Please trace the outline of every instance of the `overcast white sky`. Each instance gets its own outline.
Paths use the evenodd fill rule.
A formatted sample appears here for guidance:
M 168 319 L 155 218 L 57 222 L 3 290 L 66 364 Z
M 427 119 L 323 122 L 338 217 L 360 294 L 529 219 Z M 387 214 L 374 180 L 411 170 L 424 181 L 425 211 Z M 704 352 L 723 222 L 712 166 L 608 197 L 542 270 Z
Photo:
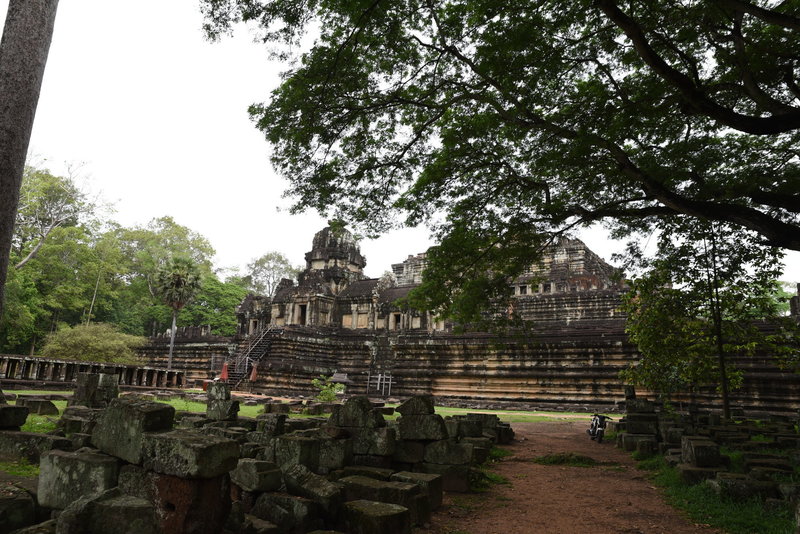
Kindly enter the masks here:
M 152 0 L 123 1 L 105 0 L 61 0 L 29 151 L 55 173 L 64 173 L 67 164 L 82 164 L 81 171 L 92 191 L 116 206 L 115 219 L 125 226 L 144 224 L 152 218 L 167 215 L 207 237 L 218 252 L 214 262 L 219 268 L 243 267 L 249 260 L 273 249 L 285 253 L 294 264 L 303 264 L 314 234 L 326 224 L 315 212 L 293 217 L 284 210 L 289 203 L 280 197 L 287 184 L 270 168 L 268 145 L 248 118 L 247 105 L 267 100 L 272 89 L 278 84 L 282 65 L 268 62 L 265 46 L 255 43 L 245 28 L 216 44 L 205 41 L 201 30 L 202 18 L 196 1 Z M 367 262 L 366 274 L 376 277 L 406 256 L 423 251 L 430 245 L 425 229 L 409 229 L 361 243 Z M 620 247 L 608 241 L 600 229 L 581 234 L 588 246 L 607 259 Z M 800 281 L 800 254 L 793 253 L 784 278 Z M 0 0 L 0 14 L 4 21 L 8 0 Z

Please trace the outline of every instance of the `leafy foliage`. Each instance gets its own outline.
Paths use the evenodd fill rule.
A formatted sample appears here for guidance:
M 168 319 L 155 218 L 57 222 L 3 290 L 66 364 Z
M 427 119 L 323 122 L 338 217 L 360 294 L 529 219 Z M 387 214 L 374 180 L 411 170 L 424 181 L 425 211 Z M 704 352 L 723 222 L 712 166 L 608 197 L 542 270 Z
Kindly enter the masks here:
M 319 378 L 312 379 L 312 385 L 320 391 L 315 398 L 321 402 L 333 402 L 337 400 L 337 394 L 344 393 L 345 389 L 345 385 L 340 383 L 335 383 L 331 382 L 331 378 L 321 374 Z
M 291 263 L 285 255 L 276 251 L 270 251 L 250 262 L 247 266 L 247 277 L 250 289 L 258 295 L 269 296 L 274 296 L 275 291 L 280 281 L 284 278 L 295 279 L 302 268 L 291 265 Z
M 484 237 L 490 228 L 509 227 L 502 241 L 522 246 L 532 233 L 556 234 L 602 219 L 619 235 L 649 230 L 657 218 L 698 217 L 755 232 L 771 245 L 800 250 L 800 163 L 796 150 L 800 136 L 800 98 L 795 66 L 800 58 L 799 8 L 796 4 L 755 1 L 656 3 L 646 0 L 515 1 L 459 0 L 388 2 L 249 0 L 201 0 L 209 36 L 215 39 L 241 21 L 257 24 L 266 43 L 278 43 L 277 55 L 295 61 L 268 103 L 252 105 L 249 113 L 274 147 L 273 162 L 289 181 L 296 212 L 311 208 L 358 225 L 371 235 L 386 230 L 400 217 L 406 225 L 431 224 L 447 258 L 464 241 L 464 255 L 492 264 L 492 243 Z M 462 290 L 470 262 L 433 262 L 428 273 L 440 289 L 426 300 L 447 312 L 463 304 L 469 311 L 478 292 L 499 290 L 491 275 Z M 497 258 L 497 275 L 530 258 L 528 253 Z M 319 30 L 312 46 L 305 46 L 306 32 Z
M 716 384 L 721 394 L 724 408 L 728 414 L 728 391 L 741 384 L 741 372 L 729 366 L 730 357 L 753 355 L 757 349 L 766 350 L 786 361 L 797 359 L 799 333 L 796 323 L 778 316 L 777 302 L 774 296 L 776 275 L 780 272 L 782 254 L 778 249 L 763 245 L 754 234 L 719 224 L 684 217 L 671 219 L 666 224 L 659 224 L 658 251 L 654 260 L 646 259 L 635 246 L 629 252 L 645 273 L 632 281 L 632 288 L 625 300 L 623 308 L 628 315 L 627 330 L 632 341 L 637 344 L 642 355 L 638 364 L 622 373 L 629 380 L 668 396 L 674 391 L 691 389 L 699 385 Z M 768 333 L 759 327 L 765 318 L 777 332 Z
M 121 333 L 111 325 L 100 323 L 93 323 L 87 325 L 67 326 L 49 335 L 42 350 L 42 355 L 46 357 L 86 361 L 93 361 L 117 363 L 137 363 L 137 356 L 133 350 L 147 342 L 144 338 Z

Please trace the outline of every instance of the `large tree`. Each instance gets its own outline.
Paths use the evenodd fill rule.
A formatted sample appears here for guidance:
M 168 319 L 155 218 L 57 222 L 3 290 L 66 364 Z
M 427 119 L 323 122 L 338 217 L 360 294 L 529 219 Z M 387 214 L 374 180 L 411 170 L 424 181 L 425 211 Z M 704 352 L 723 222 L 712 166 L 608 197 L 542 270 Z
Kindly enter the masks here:
M 249 286 L 256 294 L 268 296 L 272 297 L 280 281 L 284 278 L 294 279 L 302 269 L 292 265 L 286 256 L 282 253 L 275 251 L 270 251 L 248 263 L 245 279 L 249 280 Z
M 800 92 L 796 70 L 800 55 L 800 4 L 765 0 L 695 0 L 675 2 L 592 0 L 513 0 L 307 1 L 202 0 L 209 35 L 215 38 L 241 20 L 259 23 L 265 40 L 289 43 L 280 54 L 301 53 L 268 103 L 252 105 L 251 114 L 274 147 L 273 162 L 290 181 L 296 211 L 315 207 L 380 233 L 400 214 L 406 224 L 434 223 L 445 250 L 456 250 L 447 240 L 468 238 L 464 255 L 481 262 L 496 244 L 519 246 L 520 258 L 503 258 L 510 264 L 527 262 L 529 251 L 519 245 L 533 233 L 556 233 L 601 220 L 610 222 L 619 234 L 650 228 L 653 220 L 686 215 L 748 229 L 773 246 L 800 250 Z M 310 47 L 303 36 L 308 29 L 319 34 Z
M 743 372 L 733 366 L 733 358 L 752 355 L 758 350 L 774 356 L 778 362 L 797 367 L 799 325 L 795 321 L 781 316 L 775 294 L 778 287 L 776 279 L 782 269 L 780 249 L 761 245 L 755 235 L 726 225 L 679 216 L 659 226 L 657 251 L 654 258 L 645 257 L 640 250 L 632 250 L 629 256 L 641 271 L 631 279 L 632 288 L 624 301 L 623 309 L 627 315 L 627 331 L 641 353 L 641 358 L 623 374 L 628 380 L 669 397 L 672 392 L 690 390 L 699 386 L 712 384 L 717 386 L 725 418 L 730 416 L 730 392 L 740 385 Z
M 6 275 L 22 176 L 40 90 L 54 26 L 58 0 L 10 0 L 0 47 L 0 313 L 3 308 Z

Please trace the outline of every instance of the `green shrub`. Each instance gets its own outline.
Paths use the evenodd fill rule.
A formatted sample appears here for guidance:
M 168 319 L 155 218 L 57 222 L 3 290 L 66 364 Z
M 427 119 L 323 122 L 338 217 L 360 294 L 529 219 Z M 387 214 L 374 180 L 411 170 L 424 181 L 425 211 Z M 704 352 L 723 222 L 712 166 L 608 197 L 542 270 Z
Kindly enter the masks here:
M 320 377 L 312 380 L 312 385 L 320 391 L 316 396 L 315 399 L 321 402 L 332 402 L 337 400 L 337 394 L 345 392 L 345 387 L 343 384 L 331 382 L 331 377 L 327 377 L 324 375 L 320 375 Z
M 102 323 L 94 323 L 87 325 L 80 325 L 73 327 L 64 327 L 48 336 L 41 354 L 48 358 L 118 363 L 138 363 L 139 359 L 133 350 L 147 343 L 145 338 L 122 333 L 117 330 L 114 326 Z

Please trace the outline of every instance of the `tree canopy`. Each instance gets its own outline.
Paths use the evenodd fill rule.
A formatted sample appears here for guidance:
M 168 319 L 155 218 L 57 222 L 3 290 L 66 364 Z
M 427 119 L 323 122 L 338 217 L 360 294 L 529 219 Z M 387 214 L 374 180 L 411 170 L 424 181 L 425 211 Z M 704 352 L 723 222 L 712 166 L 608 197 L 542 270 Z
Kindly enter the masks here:
M 88 325 L 66 326 L 48 336 L 42 352 L 45 357 L 86 361 L 105 362 L 134 364 L 140 362 L 134 350 L 146 343 L 145 338 L 122 333 L 111 325 L 100 323 L 95 323 Z
M 627 314 L 626 330 L 642 354 L 638 362 L 623 374 L 628 380 L 669 397 L 672 392 L 689 390 L 706 385 L 716 385 L 720 394 L 725 416 L 730 414 L 729 392 L 741 384 L 742 371 L 734 366 L 734 358 L 752 355 L 758 350 L 771 354 L 782 364 L 796 368 L 800 335 L 796 321 L 781 316 L 776 296 L 782 255 L 780 249 L 760 245 L 754 233 L 741 231 L 722 224 L 683 217 L 672 219 L 660 228 L 656 258 L 647 258 L 638 250 L 632 250 L 628 257 L 638 259 L 638 267 L 645 269 L 631 280 L 631 289 L 624 301 L 623 309 Z
M 800 92 L 796 70 L 800 54 L 800 5 L 762 0 L 695 0 L 677 3 L 601 0 L 556 1 L 443 0 L 369 1 L 202 0 L 208 35 L 215 39 L 241 21 L 259 24 L 265 42 L 280 43 L 278 54 L 295 60 L 268 102 L 251 106 L 249 113 L 274 147 L 273 162 L 289 181 L 297 212 L 311 207 L 355 223 L 371 233 L 383 232 L 400 215 L 405 224 L 431 223 L 444 247 L 455 234 L 484 245 L 464 254 L 482 260 L 488 247 L 527 240 L 532 229 L 551 235 L 597 221 L 607 222 L 618 237 L 650 229 L 654 220 L 690 216 L 750 230 L 771 246 L 800 250 Z M 490 240 L 495 228 L 506 228 L 502 239 Z M 315 31 L 313 46 L 304 46 L 306 33 Z M 522 246 L 518 264 L 530 260 Z
M 276 251 L 270 251 L 248 263 L 246 278 L 249 282 L 249 287 L 257 294 L 267 296 L 273 296 L 281 279 L 285 278 L 294 279 L 302 269 L 293 265 L 284 254 Z

